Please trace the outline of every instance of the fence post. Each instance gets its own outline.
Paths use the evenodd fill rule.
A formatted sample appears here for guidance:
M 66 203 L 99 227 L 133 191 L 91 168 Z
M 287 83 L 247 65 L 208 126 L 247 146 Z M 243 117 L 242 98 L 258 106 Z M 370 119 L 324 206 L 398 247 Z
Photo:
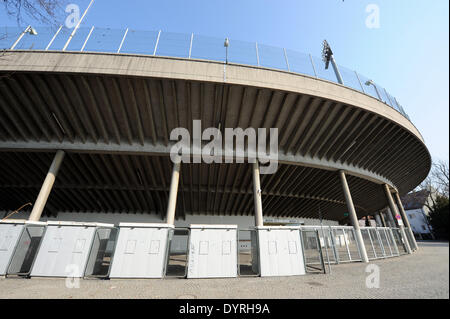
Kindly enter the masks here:
M 290 73 L 290 67 L 287 55 L 286 50 L 287 49 L 283 48 L 285 59 L 288 70 Z
M 316 78 L 318 78 L 316 70 L 311 54 L 309 54 L 310 61 L 314 72 Z
M 365 91 L 360 79 L 358 74 L 355 70 L 354 72 L 355 74 L 361 87 L 363 93 L 365 93 Z
M 155 45 L 154 52 L 153 51 L 153 56 L 157 55 L 156 54 L 157 48 L 159 42 L 161 31 L 162 30 L 159 30 L 157 38 Z
M 192 47 L 194 34 L 193 33 L 191 34 L 190 45 L 188 58 L 190 59 L 191 57 Z
M 92 26 L 86 38 L 80 51 L 82 52 L 84 49 L 94 29 L 94 26 Z
M 118 49 L 117 52 L 118 53 L 120 53 L 120 51 L 127 35 L 129 29 L 127 28 L 122 39 Z
M 60 26 L 50 41 L 45 49 L 46 52 L 54 41 L 56 37 L 59 33 L 62 28 L 62 25 L 60 25 Z
M 257 59 L 257 66 L 260 66 L 259 51 L 257 42 L 255 42 L 256 57 Z

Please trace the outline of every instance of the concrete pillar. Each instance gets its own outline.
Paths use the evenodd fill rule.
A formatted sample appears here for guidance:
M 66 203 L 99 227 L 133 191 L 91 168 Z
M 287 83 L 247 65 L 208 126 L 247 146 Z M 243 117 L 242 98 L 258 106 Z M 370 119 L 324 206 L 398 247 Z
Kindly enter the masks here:
M 394 215 L 389 207 L 386 209 L 387 223 L 388 227 L 394 228 L 397 227 L 394 218 L 393 214 Z
M 389 206 L 393 215 L 394 215 L 400 230 L 401 235 L 405 244 L 408 254 L 411 254 L 412 252 L 404 229 L 403 224 L 397 217 L 399 215 L 397 207 L 394 202 L 392 196 L 391 192 L 388 185 L 384 184 L 383 186 L 385 191 Z
M 400 214 L 403 220 L 404 225 L 407 227 L 413 242 L 412 243 L 413 249 L 416 250 L 418 249 L 418 246 L 413 233 L 412 230 L 410 223 L 405 211 L 398 192 L 395 192 L 395 196 L 397 203 L 398 209 L 399 207 Z
M 29 219 L 31 221 L 39 221 L 47 201 L 49 195 L 51 191 L 59 169 L 64 158 L 65 152 L 61 150 L 58 150 L 54 158 L 44 181 L 41 187 L 41 189 L 35 202 L 31 213 Z
M 345 198 L 347 205 L 350 219 L 354 228 L 357 242 L 360 249 L 362 261 L 368 263 L 369 261 L 364 243 L 359 224 L 358 220 L 354 206 L 351 195 L 345 175 L 345 173 L 340 169 L 339 174 L 341 181 Z
M 182 162 L 178 161 L 174 163 L 173 168 L 170 187 L 168 204 L 167 208 L 166 217 L 166 223 L 172 225 L 174 225 L 176 206 L 177 196 L 178 192 L 179 178 L 181 163 Z
M 384 227 L 380 217 L 380 214 L 379 213 L 375 213 L 375 218 L 377 227 Z
M 384 216 L 383 212 L 380 211 L 379 214 L 382 224 L 383 227 L 387 227 L 387 224 L 385 219 Z
M 261 193 L 262 193 L 260 183 L 260 174 L 258 161 L 256 159 L 256 161 L 253 165 L 253 190 L 254 196 L 255 218 L 255 226 L 263 226 L 262 204 Z

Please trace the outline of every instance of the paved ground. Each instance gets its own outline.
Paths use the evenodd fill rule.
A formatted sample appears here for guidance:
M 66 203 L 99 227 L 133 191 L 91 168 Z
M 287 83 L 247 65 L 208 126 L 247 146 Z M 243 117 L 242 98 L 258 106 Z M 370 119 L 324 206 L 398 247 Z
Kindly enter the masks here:
M 65 285 L 65 279 L 0 279 L 0 298 L 444 298 L 449 299 L 449 243 L 429 242 L 421 242 L 419 250 L 412 255 L 404 256 L 371 262 L 380 268 L 380 288 L 366 288 L 366 279 L 369 274 L 365 272 L 367 264 L 357 263 L 332 266 L 332 273 L 327 275 L 320 274 L 292 277 L 213 279 L 188 280 L 184 279 L 144 280 L 80 280 L 80 288 L 67 289 Z

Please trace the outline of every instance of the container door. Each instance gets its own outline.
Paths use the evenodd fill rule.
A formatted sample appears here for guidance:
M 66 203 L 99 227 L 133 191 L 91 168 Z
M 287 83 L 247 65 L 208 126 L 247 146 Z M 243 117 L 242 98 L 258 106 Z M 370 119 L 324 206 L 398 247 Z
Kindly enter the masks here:
M 146 227 L 140 228 L 120 228 L 119 236 L 116 247 L 111 271 L 110 278 L 161 278 L 164 276 L 166 263 L 168 243 L 168 228 L 150 228 Z
M 190 243 L 189 248 L 188 278 L 203 278 L 226 277 L 237 277 L 237 229 L 191 229 Z
M 299 230 L 290 230 L 274 229 L 272 230 L 258 230 L 259 234 L 260 260 L 261 276 L 280 276 L 301 275 L 305 275 L 305 268 Z
M 70 226 L 52 226 L 47 226 L 47 230 L 40 248 L 34 265 L 32 269 L 31 276 L 77 277 L 82 277 L 84 273 L 88 256 L 96 227 Z
M 24 229 L 21 235 L 11 260 L 7 273 L 8 276 L 14 275 L 23 276 L 28 276 L 30 272 L 38 251 L 45 231 L 45 226 L 27 225 Z
M 23 230 L 24 226 L 23 224 L 0 224 L 0 275 L 5 275 L 16 245 Z

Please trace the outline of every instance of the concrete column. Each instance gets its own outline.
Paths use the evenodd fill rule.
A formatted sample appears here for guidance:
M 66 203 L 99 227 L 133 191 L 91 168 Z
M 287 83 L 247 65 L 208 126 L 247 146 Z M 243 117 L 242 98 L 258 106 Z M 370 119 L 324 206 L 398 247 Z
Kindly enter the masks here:
M 399 214 L 397 208 L 397 207 L 394 202 L 388 184 L 383 185 L 389 205 L 389 206 L 393 215 L 394 215 L 400 230 L 401 235 L 405 244 L 408 254 L 412 253 L 403 225 L 397 218 Z
M 58 150 L 54 158 L 44 181 L 41 187 L 41 189 L 35 202 L 31 213 L 29 219 L 31 221 L 39 221 L 54 183 L 59 169 L 64 158 L 65 152 L 61 150 Z
M 387 227 L 387 224 L 384 217 L 384 214 L 380 211 L 379 215 L 381 219 L 382 225 L 383 227 Z
M 262 193 L 260 183 L 260 174 L 258 161 L 256 159 L 256 161 L 253 165 L 253 190 L 254 196 L 255 218 L 255 226 L 263 226 L 262 204 L 261 193 Z
M 349 212 L 349 216 L 355 231 L 356 237 L 357 242 L 360 249 L 362 261 L 368 263 L 369 261 L 364 243 L 356 213 L 348 184 L 345 175 L 345 173 L 340 169 L 339 174 L 341 181 L 345 198 Z
M 398 226 L 396 224 L 394 218 L 393 214 L 394 215 L 389 207 L 386 210 L 386 214 L 388 221 L 387 220 L 388 227 L 389 227 L 393 228 Z
M 166 223 L 172 225 L 174 225 L 174 223 L 176 207 L 177 196 L 178 192 L 179 178 L 181 163 L 181 161 L 178 161 L 174 163 L 173 168 L 170 187 L 168 205 L 166 215 Z
M 375 213 L 375 217 L 376 223 L 378 227 L 383 227 L 383 224 L 381 220 L 380 215 L 379 213 Z
M 399 207 L 400 214 L 403 220 L 404 225 L 407 227 L 413 242 L 412 243 L 413 249 L 418 249 L 418 246 L 413 233 L 412 230 L 410 223 L 405 211 L 398 192 L 395 192 L 395 196 L 397 203 L 398 209 Z

